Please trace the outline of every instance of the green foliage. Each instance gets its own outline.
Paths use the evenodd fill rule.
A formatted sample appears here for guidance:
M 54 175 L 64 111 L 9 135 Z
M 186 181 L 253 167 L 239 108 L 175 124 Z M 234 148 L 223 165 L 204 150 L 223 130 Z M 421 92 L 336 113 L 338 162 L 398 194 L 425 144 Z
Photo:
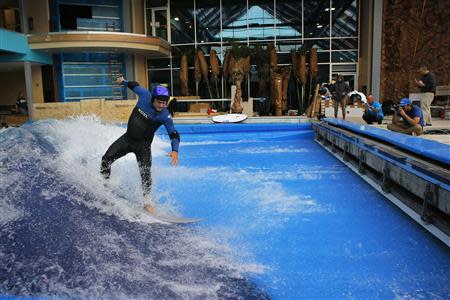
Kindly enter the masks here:
M 229 50 L 230 54 L 236 59 L 243 58 L 250 56 L 252 52 L 252 49 L 248 46 L 245 44 L 232 43 L 231 47 Z

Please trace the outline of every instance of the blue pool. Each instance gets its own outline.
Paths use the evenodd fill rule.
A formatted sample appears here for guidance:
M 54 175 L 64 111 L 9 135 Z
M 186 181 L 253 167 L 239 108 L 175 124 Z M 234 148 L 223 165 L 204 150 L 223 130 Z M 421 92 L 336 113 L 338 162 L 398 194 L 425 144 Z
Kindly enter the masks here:
M 123 126 L 105 125 L 95 118 L 87 117 L 62 121 L 42 121 L 0 132 L 0 174 L 2 182 L 0 204 L 0 295 L 68 298 L 149 299 L 450 299 L 450 249 L 412 220 L 333 156 L 316 144 L 310 124 L 177 125 L 181 134 L 180 165 L 172 168 L 165 154 L 171 148 L 166 136 L 158 135 L 153 146 L 153 195 L 161 210 L 170 210 L 186 216 L 203 218 L 197 225 L 177 226 L 159 223 L 143 212 L 137 166 L 133 156 L 129 155 L 113 164 L 111 180 L 106 184 L 98 174 L 99 160 L 104 151 L 125 130 Z

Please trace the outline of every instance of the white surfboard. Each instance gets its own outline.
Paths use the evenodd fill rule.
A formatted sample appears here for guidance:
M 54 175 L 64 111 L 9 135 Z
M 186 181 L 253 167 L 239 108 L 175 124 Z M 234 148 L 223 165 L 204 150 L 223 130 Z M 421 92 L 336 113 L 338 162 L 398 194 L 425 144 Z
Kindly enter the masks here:
M 218 123 L 238 123 L 243 121 L 247 119 L 247 115 L 243 114 L 227 114 L 225 115 L 221 115 L 215 116 L 212 118 L 213 122 Z
M 160 221 L 169 223 L 174 224 L 188 224 L 200 222 L 203 219 L 197 218 L 189 218 L 168 214 L 161 213 L 155 212 L 157 213 L 150 213 L 151 216 Z

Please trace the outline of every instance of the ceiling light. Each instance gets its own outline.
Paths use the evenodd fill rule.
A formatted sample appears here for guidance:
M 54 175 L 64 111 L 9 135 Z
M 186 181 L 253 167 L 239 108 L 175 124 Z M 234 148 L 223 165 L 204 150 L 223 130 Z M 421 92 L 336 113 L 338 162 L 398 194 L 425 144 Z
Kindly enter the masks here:
M 179 18 L 177 17 L 174 18 L 175 21 L 179 21 Z

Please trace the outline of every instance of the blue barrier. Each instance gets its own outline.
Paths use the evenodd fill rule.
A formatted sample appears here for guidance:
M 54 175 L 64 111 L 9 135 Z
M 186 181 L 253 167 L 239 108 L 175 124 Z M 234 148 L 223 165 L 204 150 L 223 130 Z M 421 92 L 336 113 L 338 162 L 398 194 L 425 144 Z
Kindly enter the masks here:
M 443 163 L 449 165 L 450 165 L 450 146 L 438 142 L 391 131 L 378 128 L 366 125 L 357 124 L 343 120 L 331 118 L 325 118 L 324 121 L 330 124 L 344 128 L 368 136 L 384 141 L 401 148 L 423 156 Z

